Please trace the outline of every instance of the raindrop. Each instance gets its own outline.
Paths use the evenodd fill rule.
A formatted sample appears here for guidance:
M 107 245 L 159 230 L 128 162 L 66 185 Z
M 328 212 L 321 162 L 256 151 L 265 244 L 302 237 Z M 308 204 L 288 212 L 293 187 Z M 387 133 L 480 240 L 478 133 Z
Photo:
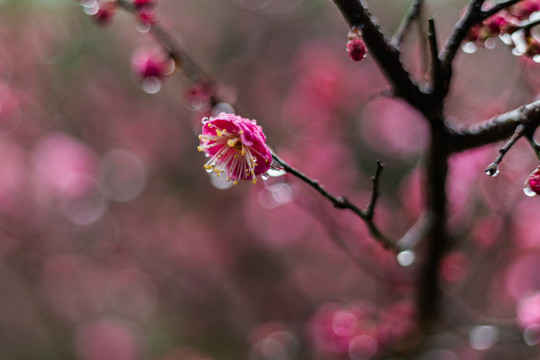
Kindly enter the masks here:
M 138 22 L 136 26 L 137 31 L 138 31 L 141 33 L 147 33 L 149 32 L 151 28 L 151 24 L 149 22 L 141 21 L 142 22 Z
M 536 324 L 533 324 L 526 327 L 523 333 L 523 338 L 526 344 L 530 346 L 534 346 L 539 344 L 540 342 L 540 325 Z
M 266 180 L 264 181 L 268 180 L 268 179 L 270 175 L 267 173 L 263 173 L 261 176 L 262 180 Z
M 407 267 L 413 264 L 416 258 L 415 253 L 411 250 L 405 250 L 400 252 L 397 256 L 397 260 L 400 265 L 404 267 Z
M 514 47 L 512 50 L 512 54 L 515 56 L 522 56 L 523 54 L 523 52 L 519 51 L 517 47 Z
M 539 63 L 540 63 L 540 55 L 534 55 L 536 56 L 532 56 L 534 57 L 532 58 L 534 62 Z
M 282 176 L 286 174 L 286 170 L 282 167 L 274 163 L 272 163 L 271 166 L 267 172 L 267 174 L 271 177 L 278 177 Z
M 218 116 L 220 113 L 235 114 L 235 110 L 234 109 L 230 104 L 221 102 L 223 103 L 220 103 L 216 104 L 212 110 L 212 115 L 214 116 Z
M 487 167 L 485 171 L 486 175 L 493 177 L 497 176 L 500 172 L 498 168 L 498 165 L 494 163 L 492 163 Z
M 526 195 L 530 197 L 533 197 L 537 195 L 535 191 L 531 189 L 531 188 L 527 181 L 524 186 L 523 191 L 525 194 Z
M 500 34 L 499 37 L 503 42 L 504 44 L 508 45 L 512 45 L 513 43 L 511 35 L 507 33 L 503 33 L 505 34 Z
M 477 45 L 473 42 L 467 42 L 462 45 L 462 49 L 465 53 L 470 54 L 472 54 L 476 52 L 477 50 Z
M 161 89 L 161 81 L 156 77 L 150 77 L 143 80 L 142 85 L 143 91 L 144 91 L 149 94 L 154 94 L 158 93 Z
M 231 188 L 234 184 L 234 182 L 230 180 L 229 180 L 224 176 L 220 176 L 218 177 L 216 173 L 214 173 L 210 175 L 210 182 L 214 187 L 218 189 L 223 190 Z
M 496 43 L 495 39 L 491 38 L 489 38 L 485 41 L 484 45 L 486 49 L 494 49 L 496 47 Z
M 87 5 L 89 6 L 84 6 L 84 10 L 83 10 L 86 15 L 92 16 L 97 14 L 99 10 L 99 6 L 96 1 L 92 4 Z
M 211 167 L 207 167 L 206 170 L 207 173 L 211 174 L 213 172 L 213 168 Z
M 486 350 L 491 348 L 495 345 L 498 340 L 499 336 L 499 329 L 494 326 L 478 326 L 471 330 L 469 336 L 469 340 L 472 347 L 476 350 Z
M 202 124 L 205 124 L 209 122 L 210 120 L 210 118 L 208 117 L 203 117 L 201 121 L 202 121 Z

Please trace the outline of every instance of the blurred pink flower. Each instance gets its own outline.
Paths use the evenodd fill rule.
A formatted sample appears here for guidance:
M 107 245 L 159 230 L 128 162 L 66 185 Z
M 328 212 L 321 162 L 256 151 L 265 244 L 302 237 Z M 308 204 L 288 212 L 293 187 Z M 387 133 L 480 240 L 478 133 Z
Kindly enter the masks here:
M 94 322 L 81 325 L 77 331 L 76 336 L 76 348 L 81 360 L 134 360 L 139 358 L 139 346 L 134 329 L 126 322 L 112 318 L 104 318 Z
M 204 118 L 202 133 L 199 137 L 200 141 L 199 151 L 204 151 L 209 158 L 204 167 L 209 172 L 214 171 L 218 176 L 226 172 L 228 181 L 233 180 L 235 184 L 240 180 L 252 180 L 252 183 L 256 183 L 256 176 L 269 170 L 272 159 L 271 151 L 265 143 L 266 139 L 261 127 L 257 125 L 255 120 L 249 120 L 233 114 L 220 113 L 217 117 Z
M 143 79 L 152 78 L 150 77 L 158 78 L 162 78 L 164 74 L 168 72 L 170 65 L 169 60 L 162 55 L 151 52 L 143 49 L 140 49 L 134 53 L 132 59 L 132 67 L 135 72 L 139 78 Z
M 520 325 L 524 327 L 536 324 L 540 324 L 540 292 L 537 292 L 521 299 L 518 304 L 517 309 L 517 313 Z
M 114 1 L 109 1 L 99 5 L 99 9 L 97 11 L 92 17 L 97 24 L 103 25 L 107 25 L 111 22 L 115 15 L 117 10 L 118 4 Z

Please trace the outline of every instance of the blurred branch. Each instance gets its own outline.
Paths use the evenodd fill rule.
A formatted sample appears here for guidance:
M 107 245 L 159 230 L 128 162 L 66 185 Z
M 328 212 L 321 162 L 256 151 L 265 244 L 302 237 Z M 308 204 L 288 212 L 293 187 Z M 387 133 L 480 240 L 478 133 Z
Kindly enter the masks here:
M 160 24 L 156 23 L 157 24 L 149 24 L 150 28 L 150 33 L 168 55 L 189 79 L 196 83 L 213 83 L 213 77 L 209 74 L 193 59 L 189 55 Z M 138 14 L 137 10 L 133 4 L 126 0 L 117 0 L 119 6 L 133 15 L 137 16 Z
M 424 3 L 424 0 L 414 0 L 399 27 L 396 32 L 391 39 L 391 43 L 393 46 L 400 47 L 412 24 L 421 15 Z
M 397 253 L 401 250 L 392 240 L 383 234 L 373 221 L 374 209 L 378 195 L 378 183 L 382 167 L 381 163 L 377 161 L 377 170 L 375 175 L 373 178 L 373 188 L 371 200 L 366 210 L 362 210 L 352 203 L 346 198 L 342 196 L 337 197 L 328 192 L 318 181 L 310 178 L 298 170 L 288 164 L 273 152 L 273 159 L 277 162 L 289 173 L 307 184 L 332 203 L 337 209 L 346 209 L 351 211 L 360 217 L 364 221 L 368 228 L 371 235 L 387 249 L 392 250 Z
M 485 11 L 483 11 L 483 18 L 486 19 L 491 16 L 506 8 L 507 8 L 524 0 L 507 0 L 509 1 L 504 1 L 495 5 L 489 9 Z
M 398 246 L 403 249 L 413 249 L 422 239 L 426 237 L 430 230 L 431 225 L 429 219 L 426 215 L 426 213 L 422 213 L 415 222 L 406 232 L 397 243 Z

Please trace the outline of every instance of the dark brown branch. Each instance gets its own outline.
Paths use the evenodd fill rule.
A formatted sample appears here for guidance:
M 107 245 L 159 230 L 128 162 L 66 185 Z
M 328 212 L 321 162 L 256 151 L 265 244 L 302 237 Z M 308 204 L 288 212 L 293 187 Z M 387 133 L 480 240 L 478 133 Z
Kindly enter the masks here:
M 518 125 L 523 124 L 526 126 L 526 133 L 532 133 L 540 124 L 540 101 L 536 101 L 495 117 L 458 130 L 452 138 L 451 152 L 458 152 L 474 148 L 504 140 L 511 137 Z
M 442 99 L 444 96 L 448 87 L 447 77 L 443 72 L 443 70 L 439 56 L 439 50 L 437 38 L 436 30 L 433 18 L 430 18 L 428 23 L 429 25 L 428 34 L 429 48 L 430 46 L 431 62 L 432 86 L 432 93 L 435 98 L 437 102 L 442 103 Z
M 509 0 L 497 4 L 492 7 L 489 9 L 483 12 L 483 18 L 486 19 L 502 10 L 507 8 L 523 0 Z
M 383 234 L 373 221 L 374 209 L 378 195 L 378 179 L 383 166 L 378 162 L 377 170 L 373 181 L 374 183 L 371 200 L 366 211 L 362 210 L 346 198 L 342 196 L 337 197 L 328 192 L 318 181 L 310 178 L 287 163 L 273 152 L 273 159 L 282 166 L 285 171 L 296 177 L 308 185 L 332 203 L 337 208 L 350 210 L 363 220 L 367 226 L 371 235 L 387 249 L 391 250 L 397 253 L 402 250 L 392 240 Z
M 466 37 L 473 26 L 484 19 L 481 8 L 485 0 L 472 0 L 465 13 L 456 24 L 442 51 L 440 57 L 443 70 L 445 74 L 445 78 L 440 81 L 449 84 L 451 80 L 452 72 L 452 63 L 462 42 Z M 445 92 L 446 94 L 448 91 L 448 87 Z
M 421 15 L 424 3 L 424 0 L 414 0 L 409 9 L 407 13 L 396 32 L 393 36 L 391 40 L 391 45 L 398 47 L 402 44 L 413 22 Z
M 371 198 L 365 212 L 366 217 L 371 220 L 374 218 L 375 208 L 377 200 L 380 195 L 379 187 L 379 183 L 380 175 L 383 169 L 382 163 L 377 159 L 377 166 L 375 174 L 372 178 L 373 185 Z
M 540 25 L 540 19 L 535 20 L 531 21 L 525 23 L 520 26 L 520 28 L 526 31 L 530 30 L 533 27 Z
M 400 60 L 400 51 L 386 39 L 379 26 L 367 8 L 361 0 L 334 0 L 341 12 L 343 16 L 351 27 L 356 26 L 362 30 L 363 37 L 371 53 L 387 77 L 394 88 L 394 93 L 404 99 L 415 107 L 420 109 L 425 103 L 425 97 L 417 85 L 406 70 Z

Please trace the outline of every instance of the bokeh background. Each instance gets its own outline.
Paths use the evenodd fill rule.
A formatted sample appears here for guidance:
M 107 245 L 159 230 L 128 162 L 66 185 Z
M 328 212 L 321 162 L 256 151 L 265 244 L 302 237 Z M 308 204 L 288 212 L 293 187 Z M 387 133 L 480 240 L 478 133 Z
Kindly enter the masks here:
M 416 260 L 408 254 L 401 262 L 370 238 L 360 219 L 341 211 L 288 175 L 224 190 L 203 170 L 204 157 L 196 150 L 201 116 L 185 98 L 193 84 L 179 72 L 163 80 L 161 92 L 146 94 L 129 64 L 136 49 L 160 50 L 149 34 L 140 33 L 132 16 L 121 11 L 107 27 L 97 26 L 75 0 L 0 0 L 0 360 L 210 360 L 372 359 L 398 346 L 414 346 L 418 333 L 414 321 Z M 376 219 L 385 232 L 398 239 L 421 215 L 423 205 L 422 158 L 427 132 L 421 117 L 399 101 L 383 95 L 390 89 L 370 56 L 359 64 L 346 57 L 345 46 L 348 28 L 332 0 L 158 0 L 159 21 L 200 65 L 220 79 L 220 94 L 240 115 L 258 120 L 276 152 L 337 195 L 343 194 L 360 205 L 368 202 L 376 158 L 385 164 Z M 505 157 L 499 177 L 489 178 L 482 172 L 498 153 L 495 145 L 467 152 L 452 159 L 449 187 L 454 248 L 444 261 L 439 283 L 446 295 L 443 314 L 445 326 L 434 333 L 418 359 L 536 359 L 540 340 L 540 201 L 523 195 L 523 180 L 537 167 L 537 159 L 526 143 L 520 143 Z M 515 56 L 499 41 L 495 48 L 457 56 L 455 81 L 446 106 L 450 120 L 467 125 L 536 99 L 540 85 L 540 66 Z M 467 2 L 428 0 L 425 16 L 434 16 L 442 43 Z M 372 9 L 387 32 L 394 32 L 411 1 L 371 0 Z M 424 45 L 415 27 L 404 44 L 404 62 L 421 82 L 425 73 Z M 414 257 L 422 259 L 421 246 Z

